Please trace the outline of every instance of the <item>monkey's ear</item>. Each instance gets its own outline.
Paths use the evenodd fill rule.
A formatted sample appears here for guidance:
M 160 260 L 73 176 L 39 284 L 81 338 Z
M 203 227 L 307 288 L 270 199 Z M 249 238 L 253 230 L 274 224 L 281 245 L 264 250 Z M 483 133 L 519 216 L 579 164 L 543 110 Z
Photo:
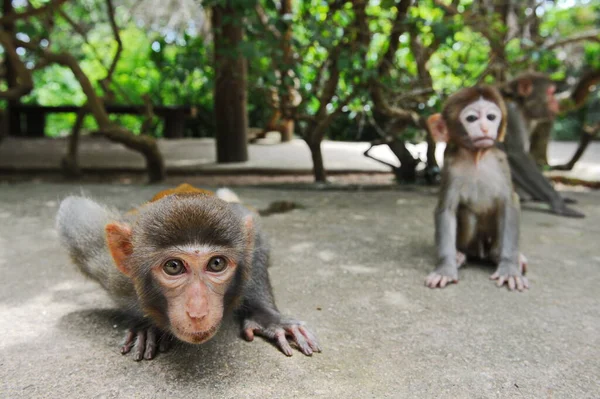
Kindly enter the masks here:
M 449 141 L 447 125 L 441 113 L 436 113 L 427 118 L 427 125 L 434 141 L 439 142 L 447 142 Z
M 532 93 L 533 89 L 533 82 L 529 79 L 520 79 L 517 84 L 517 91 L 519 96 L 522 97 L 527 97 Z
M 131 272 L 127 266 L 126 259 L 133 253 L 133 247 L 131 241 L 132 233 L 130 225 L 119 223 L 110 223 L 105 226 L 106 239 L 109 250 L 118 269 L 126 276 L 130 276 Z

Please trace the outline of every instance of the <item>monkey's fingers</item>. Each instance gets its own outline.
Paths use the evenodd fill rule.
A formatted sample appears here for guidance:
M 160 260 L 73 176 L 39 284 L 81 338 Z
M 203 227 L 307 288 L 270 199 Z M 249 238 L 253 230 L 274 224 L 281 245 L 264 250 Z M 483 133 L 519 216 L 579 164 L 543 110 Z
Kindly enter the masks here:
M 434 272 L 427 276 L 425 283 L 425 285 L 431 288 L 435 288 L 441 280 L 442 276 Z
M 247 328 L 245 329 L 244 330 L 244 336 L 246 340 L 250 342 L 253 341 L 254 337 L 254 329 L 252 328 Z
M 137 333 L 136 341 L 133 350 L 133 358 L 135 361 L 139 361 L 143 359 L 143 357 L 146 345 L 146 332 L 143 330 Z
M 129 353 L 135 342 L 135 336 L 136 336 L 135 332 L 131 329 L 130 328 L 127 332 L 124 342 L 120 349 L 120 351 L 123 355 Z
M 254 340 L 255 332 L 259 333 L 264 330 L 263 326 L 260 325 L 254 321 L 248 319 L 244 321 L 243 326 L 243 335 L 246 340 L 250 342 Z M 268 337 L 273 339 L 273 336 Z
M 506 275 L 502 275 L 498 272 L 496 272 L 490 276 L 490 280 L 497 280 L 496 285 L 500 287 L 507 283 L 508 288 L 512 291 L 516 289 L 521 292 L 524 290 L 529 288 L 529 284 L 527 278 L 523 276 Z
M 159 346 L 159 351 L 163 353 L 168 351 L 169 350 L 171 346 L 173 341 L 173 337 L 169 334 L 167 333 L 162 333 L 164 334 L 160 337 Z
M 300 331 L 304 336 L 311 347 L 315 352 L 321 352 L 320 344 L 319 343 L 315 335 L 303 326 L 299 326 Z
M 149 360 L 153 359 L 155 357 L 157 350 L 157 331 L 152 327 L 147 330 L 145 350 L 144 355 L 144 359 Z
M 288 334 L 292 337 L 293 341 L 297 344 L 301 352 L 309 357 L 314 353 L 311 347 L 308 343 L 304 336 L 296 325 L 292 325 L 286 329 Z
M 277 344 L 283 353 L 288 357 L 293 355 L 293 351 L 287 339 L 285 330 L 279 327 L 275 333 L 275 338 L 277 342 Z

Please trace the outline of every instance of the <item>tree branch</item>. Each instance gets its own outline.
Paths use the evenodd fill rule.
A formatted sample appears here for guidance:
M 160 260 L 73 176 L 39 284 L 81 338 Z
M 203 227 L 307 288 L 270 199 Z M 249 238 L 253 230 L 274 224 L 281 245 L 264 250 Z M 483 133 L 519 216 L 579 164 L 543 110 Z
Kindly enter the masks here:
M 13 12 L 8 13 L 1 17 L 0 18 L 0 24 L 4 24 L 14 22 L 17 20 L 25 19 L 43 14 L 54 11 L 56 9 L 68 0 L 55 0 L 41 7 L 28 9 L 28 10 L 21 13 Z
M 541 50 L 552 50 L 556 48 L 575 43 L 583 41 L 589 41 L 600 42 L 600 30 L 595 30 L 591 31 L 578 34 L 559 40 L 555 40 L 541 46 Z
M 5 91 L 0 91 L 0 98 L 11 100 L 15 100 L 29 93 L 33 88 L 33 81 L 31 73 L 26 67 L 16 52 L 15 46 L 11 37 L 7 32 L 0 30 L 0 43 L 4 49 L 6 59 L 14 69 L 17 80 L 17 85 Z
M 263 7 L 258 3 L 255 7 L 256 13 L 261 24 L 266 30 L 272 34 L 275 39 L 281 39 L 281 34 L 277 28 L 273 25 L 269 23 L 269 19 L 267 14 Z

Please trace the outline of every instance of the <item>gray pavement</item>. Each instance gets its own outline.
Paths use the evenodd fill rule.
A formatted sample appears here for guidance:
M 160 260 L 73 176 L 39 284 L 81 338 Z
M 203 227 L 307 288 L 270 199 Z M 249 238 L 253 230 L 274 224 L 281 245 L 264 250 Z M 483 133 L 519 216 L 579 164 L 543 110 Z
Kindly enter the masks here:
M 207 344 L 198 347 L 182 345 L 152 361 L 134 362 L 130 357 L 119 355 L 117 348 L 125 329 L 105 292 L 79 274 L 57 242 L 53 219 L 60 199 L 71 193 L 84 192 L 124 210 L 149 198 L 160 187 L 113 185 L 22 184 L 0 184 L 0 394 L 1 398 L 521 398 L 598 398 L 600 391 L 600 259 L 600 192 L 571 192 L 588 218 L 581 220 L 561 218 L 545 213 L 542 206 L 527 205 L 522 217 L 521 250 L 529 257 L 530 292 L 512 293 L 495 287 L 488 279 L 493 270 L 487 266 L 470 265 L 460 270 L 460 284 L 439 291 L 425 288 L 422 281 L 434 264 L 432 212 L 436 200 L 432 189 L 422 187 L 364 192 L 244 188 L 235 189 L 247 203 L 262 209 L 272 200 L 288 199 L 300 202 L 306 208 L 264 218 L 264 227 L 271 236 L 274 262 L 270 272 L 280 310 L 304 320 L 318 333 L 324 351 L 309 358 L 297 353 L 289 359 L 264 340 L 248 343 L 237 337 L 236 327 L 232 323 Z
M 279 143 L 277 135 L 269 135 L 267 138 L 249 146 L 249 161 L 244 163 L 224 164 L 215 164 L 215 144 L 213 139 L 158 140 L 168 172 L 193 174 L 228 173 L 266 173 L 270 174 L 291 173 L 311 173 L 312 163 L 309 149 L 303 140 L 296 139 L 288 143 Z M 68 147 L 66 139 L 18 139 L 9 137 L 0 144 L 0 170 L 33 171 L 58 170 L 61 158 Z M 94 170 L 116 170 L 141 171 L 144 167 L 143 157 L 137 153 L 99 137 L 83 137 L 80 148 L 80 164 L 82 168 Z M 390 168 L 366 157 L 362 154 L 370 145 L 365 142 L 335 142 L 326 140 L 322 144 L 325 168 L 331 172 L 389 172 Z M 580 161 L 571 172 L 554 172 L 552 173 L 592 181 L 600 181 L 600 143 L 596 142 L 591 144 Z M 577 147 L 576 142 L 550 142 L 548 157 L 551 164 L 563 163 L 569 160 Z M 372 151 L 372 155 L 396 165 L 398 161 L 387 146 L 379 146 Z M 413 153 L 424 159 L 426 148 L 424 144 L 409 146 Z M 444 146 L 439 145 L 437 153 L 437 157 L 441 165 Z

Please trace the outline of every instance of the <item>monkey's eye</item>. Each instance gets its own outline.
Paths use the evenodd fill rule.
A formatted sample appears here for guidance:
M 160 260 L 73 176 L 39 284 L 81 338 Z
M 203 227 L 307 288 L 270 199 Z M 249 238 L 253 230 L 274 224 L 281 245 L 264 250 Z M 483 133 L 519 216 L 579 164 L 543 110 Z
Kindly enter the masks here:
M 466 117 L 466 121 L 470 123 L 472 123 L 478 120 L 478 117 L 474 115 L 470 115 Z
M 495 120 L 497 116 L 494 114 L 488 114 L 487 117 L 488 120 L 493 121 Z
M 222 272 L 227 266 L 227 262 L 224 257 L 217 256 L 212 258 L 211 258 L 209 262 L 208 261 L 207 269 L 212 272 L 217 272 L 215 273 Z
M 185 272 L 185 268 L 183 263 L 181 260 L 177 259 L 171 259 L 166 262 L 163 266 L 163 271 L 168 275 L 174 276 L 177 275 L 182 274 Z

